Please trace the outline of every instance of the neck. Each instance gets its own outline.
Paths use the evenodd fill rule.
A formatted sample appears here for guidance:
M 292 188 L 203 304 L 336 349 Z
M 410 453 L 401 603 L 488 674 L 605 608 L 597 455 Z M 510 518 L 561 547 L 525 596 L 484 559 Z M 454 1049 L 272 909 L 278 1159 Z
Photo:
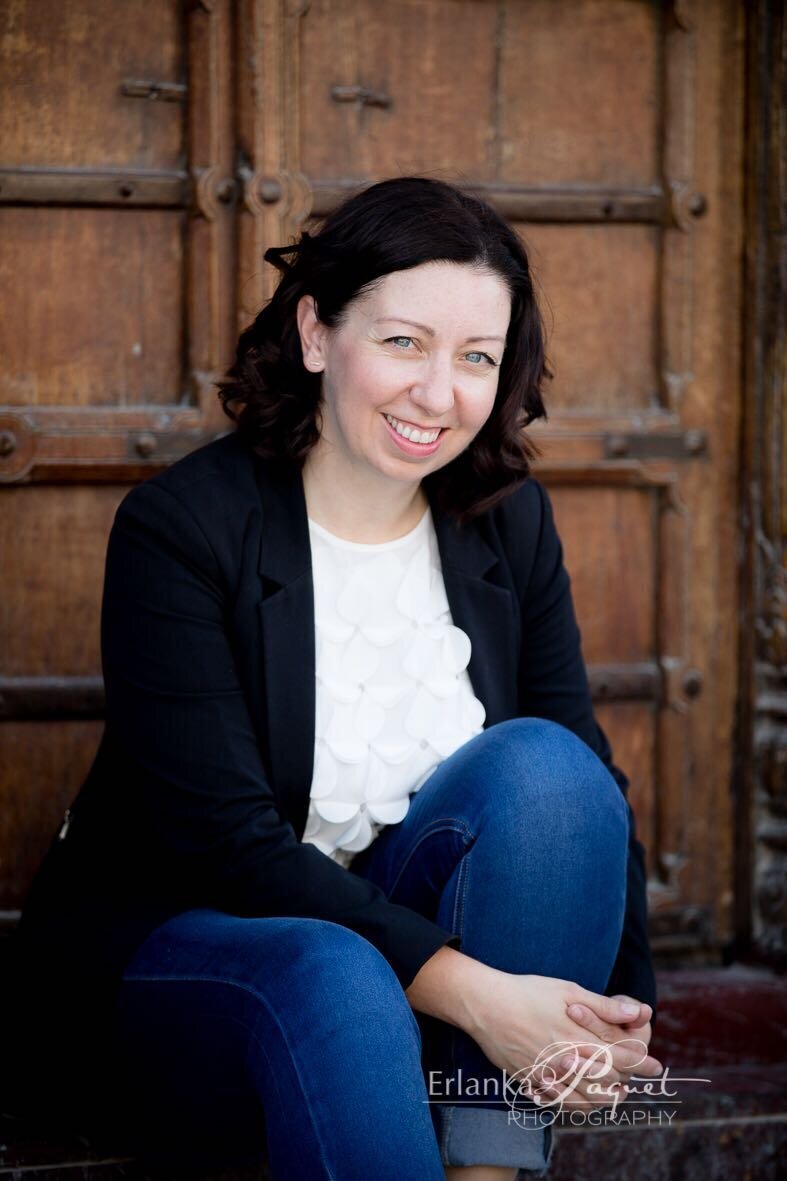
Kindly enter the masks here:
M 428 498 L 420 483 L 412 484 L 388 480 L 367 468 L 360 470 L 343 462 L 336 462 L 333 451 L 321 450 L 318 445 L 309 453 L 303 468 L 303 482 L 308 516 L 318 524 L 346 540 L 369 543 L 378 543 L 396 539 L 413 529 L 428 508 Z

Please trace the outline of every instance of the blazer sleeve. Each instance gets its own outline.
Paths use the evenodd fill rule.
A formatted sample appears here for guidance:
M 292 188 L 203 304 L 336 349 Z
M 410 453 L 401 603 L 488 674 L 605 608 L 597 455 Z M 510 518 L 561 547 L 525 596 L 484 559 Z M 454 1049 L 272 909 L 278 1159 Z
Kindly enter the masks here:
M 540 503 L 540 525 L 536 550 L 522 604 L 523 639 L 519 675 L 519 709 L 522 714 L 542 717 L 558 722 L 577 734 L 603 761 L 625 796 L 629 815 L 629 849 L 625 914 L 621 943 L 605 994 L 625 993 L 653 1006 L 653 1023 L 656 1015 L 656 985 L 648 934 L 645 848 L 638 839 L 634 814 L 628 799 L 629 779 L 614 763 L 608 739 L 594 717 L 586 669 L 581 652 L 581 637 L 575 616 L 570 583 L 548 493 L 538 481 L 533 480 Z
M 309 843 L 300 843 L 291 824 L 279 814 L 235 664 L 227 624 L 231 589 L 197 520 L 179 496 L 151 480 L 132 489 L 118 509 L 108 543 L 102 611 L 102 659 L 107 701 L 107 724 L 122 747 L 134 793 L 133 801 L 151 857 L 169 867 L 171 878 L 203 904 L 242 916 L 301 916 L 331 921 L 357 932 L 375 946 L 391 965 L 404 989 L 411 983 L 421 966 L 444 944 L 460 947 L 460 938 L 409 908 L 389 902 L 380 887 L 350 872 Z

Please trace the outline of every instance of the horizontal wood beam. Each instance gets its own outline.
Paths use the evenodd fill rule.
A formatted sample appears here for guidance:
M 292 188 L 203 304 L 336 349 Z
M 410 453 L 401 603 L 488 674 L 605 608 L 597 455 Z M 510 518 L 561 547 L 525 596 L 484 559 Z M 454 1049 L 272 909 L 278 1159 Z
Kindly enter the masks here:
M 42 676 L 38 677 L 0 677 L 0 721 L 17 720 L 64 720 L 97 719 L 104 717 L 105 707 L 104 685 L 102 676 L 79 676 L 57 677 Z
M 49 169 L 25 167 L 21 168 L 0 168 L 0 205 L 83 205 L 107 207 L 134 206 L 173 208 L 188 208 L 192 201 L 192 183 L 188 173 L 180 171 L 114 170 Z
M 248 205 L 254 210 L 259 202 L 270 207 L 289 199 L 287 189 L 276 176 L 250 177 L 241 170 L 236 177 L 209 169 L 209 176 L 177 170 L 103 169 L 96 170 L 32 167 L 0 168 L 0 205 L 41 205 L 136 206 L 187 208 L 205 205 L 201 197 L 207 183 L 212 198 L 230 206 L 242 190 Z M 479 182 L 458 182 L 456 186 L 483 197 L 510 222 L 585 223 L 638 223 L 686 227 L 691 218 L 700 217 L 706 211 L 701 194 L 668 194 L 661 188 L 594 188 L 571 186 L 546 188 Z M 368 186 L 370 182 L 356 178 L 312 179 L 302 178 L 310 217 L 324 218 L 346 198 Z
M 107 411 L 96 408 L 82 408 L 72 411 L 55 408 L 31 407 L 22 412 L 0 410 L 0 484 L 39 482 L 60 484 L 71 483 L 135 482 L 148 477 L 227 432 L 206 429 L 199 411 L 194 408 L 160 407 L 123 408 Z
M 570 186 L 542 188 L 479 182 L 475 184 L 458 182 L 457 187 L 466 189 L 488 201 L 508 220 L 527 222 L 635 222 L 659 225 L 671 217 L 670 203 L 661 187 L 641 189 L 607 188 L 590 188 Z M 326 217 L 348 196 L 368 186 L 369 182 L 354 178 L 333 180 L 310 179 L 309 186 L 313 195 L 312 216 Z
M 640 662 L 588 666 L 588 677 L 593 701 L 616 701 L 631 700 L 659 702 L 662 694 L 662 674 L 657 662 Z

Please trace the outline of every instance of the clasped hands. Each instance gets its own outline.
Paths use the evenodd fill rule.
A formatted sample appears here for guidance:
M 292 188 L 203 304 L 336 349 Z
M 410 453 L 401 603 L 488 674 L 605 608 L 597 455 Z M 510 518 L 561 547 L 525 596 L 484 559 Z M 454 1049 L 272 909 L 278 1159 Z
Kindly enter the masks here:
M 551 1055 L 542 1055 L 542 1064 L 533 1071 L 532 1097 L 541 1105 L 559 1105 L 566 1109 L 583 1109 L 616 1105 L 629 1094 L 632 1076 L 651 1078 L 660 1076 L 663 1066 L 647 1052 L 653 1030 L 650 1023 L 652 1007 L 622 993 L 608 999 L 619 1003 L 620 1012 L 601 1005 L 594 1008 L 591 1002 L 581 1003 L 574 1002 L 567 1007 L 567 1016 L 587 1031 L 585 1039 L 580 1040 L 567 1051 L 555 1046 Z M 628 1021 L 620 1020 L 623 1004 L 633 1005 L 637 1011 Z
M 603 996 L 570 981 L 545 976 L 498 973 L 488 1006 L 473 1036 L 489 1059 L 507 1072 L 509 1083 L 521 1097 L 567 1109 L 583 1109 L 616 1105 L 629 1093 L 631 1077 L 653 1078 L 663 1074 L 663 1066 L 647 1052 L 651 1037 L 652 1006 L 625 995 Z M 626 1011 L 626 1006 L 633 1006 L 634 1012 Z

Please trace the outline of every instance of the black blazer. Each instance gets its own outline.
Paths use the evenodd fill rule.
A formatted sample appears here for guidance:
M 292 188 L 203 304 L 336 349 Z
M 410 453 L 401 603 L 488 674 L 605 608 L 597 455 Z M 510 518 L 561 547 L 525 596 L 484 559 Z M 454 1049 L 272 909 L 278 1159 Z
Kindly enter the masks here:
M 440 945 L 461 946 L 458 937 L 408 908 L 390 903 L 378 887 L 347 870 L 301 839 L 307 815 L 312 770 L 315 714 L 314 608 L 307 512 L 300 473 L 278 474 L 233 433 L 213 441 L 127 493 L 117 512 L 108 544 L 102 614 L 102 657 L 107 709 L 105 730 L 94 764 L 32 885 L 5 958 L 17 988 L 15 1013 L 27 1013 L 45 1051 L 68 1035 L 85 1051 L 92 1036 L 98 1043 L 124 963 L 152 928 L 177 912 L 204 904 L 245 916 L 312 916 L 337 922 L 360 933 L 382 951 L 405 988 Z M 519 490 L 463 530 L 431 503 L 452 619 L 471 638 L 470 680 L 486 711 L 485 727 L 520 714 L 551 718 L 574 731 L 604 760 L 625 795 L 629 782 L 612 762 L 609 744 L 594 719 L 567 575 L 547 493 L 531 478 Z M 631 827 L 625 930 L 607 992 L 626 992 L 655 1006 L 655 984 L 648 943 L 644 850 Z

